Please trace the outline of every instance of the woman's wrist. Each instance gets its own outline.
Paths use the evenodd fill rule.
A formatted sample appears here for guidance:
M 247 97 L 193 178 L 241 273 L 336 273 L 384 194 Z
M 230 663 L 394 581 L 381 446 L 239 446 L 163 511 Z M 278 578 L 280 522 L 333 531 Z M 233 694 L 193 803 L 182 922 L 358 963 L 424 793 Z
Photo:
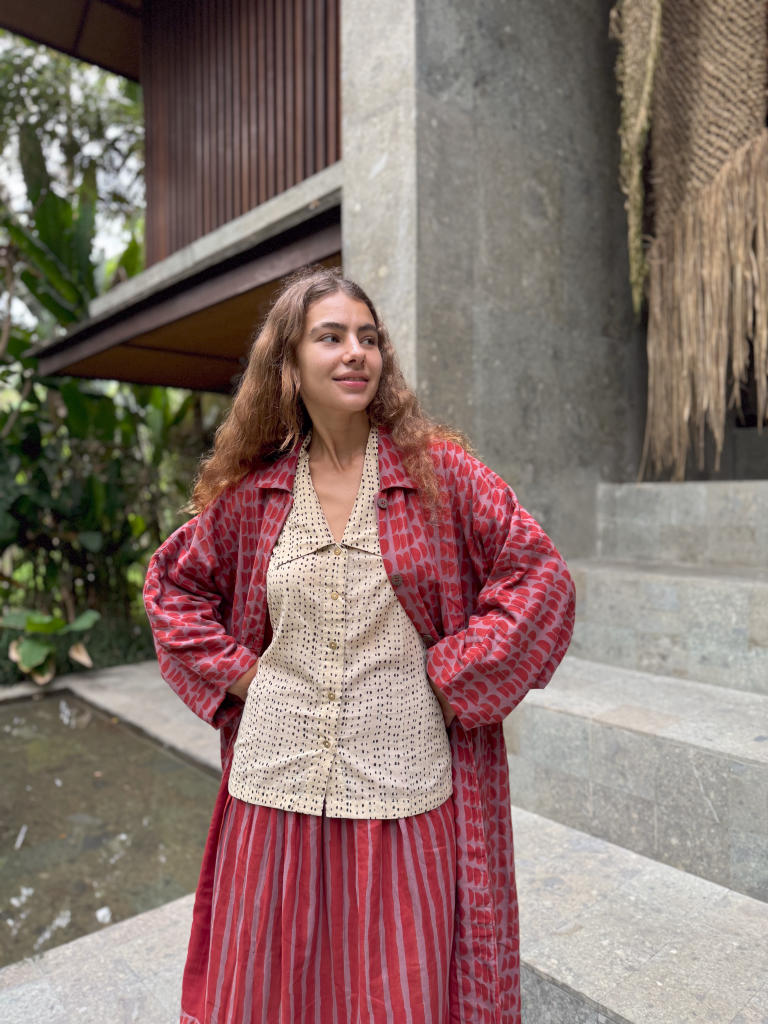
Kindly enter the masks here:
M 249 687 L 257 672 L 258 662 L 250 668 L 229 687 L 226 692 L 234 696 L 243 701 L 246 699 Z
M 456 716 L 455 712 L 447 700 L 431 680 L 427 680 L 440 706 L 446 727 L 449 727 Z

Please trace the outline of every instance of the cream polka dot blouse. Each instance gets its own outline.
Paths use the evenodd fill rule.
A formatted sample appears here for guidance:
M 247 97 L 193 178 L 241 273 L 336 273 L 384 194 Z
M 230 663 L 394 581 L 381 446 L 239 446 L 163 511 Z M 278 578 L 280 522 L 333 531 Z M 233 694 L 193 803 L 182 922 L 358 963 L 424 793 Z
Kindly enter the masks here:
M 229 783 L 229 794 L 248 802 L 303 813 L 348 818 L 403 818 L 436 808 L 452 794 L 450 747 L 441 711 L 427 680 L 425 644 L 395 596 L 381 560 L 375 504 L 378 489 L 378 431 L 371 427 L 359 492 L 340 543 L 335 543 L 311 481 L 307 437 L 300 453 L 294 485 L 294 502 L 271 557 L 267 575 L 267 597 L 274 638 L 260 658 L 256 675 L 250 686 L 235 747 Z

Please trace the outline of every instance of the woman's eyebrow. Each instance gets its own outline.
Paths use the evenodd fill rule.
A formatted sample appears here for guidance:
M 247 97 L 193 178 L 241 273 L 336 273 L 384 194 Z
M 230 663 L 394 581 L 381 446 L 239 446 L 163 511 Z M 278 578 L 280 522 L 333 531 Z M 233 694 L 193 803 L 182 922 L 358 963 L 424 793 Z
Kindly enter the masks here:
M 310 337 L 324 330 L 335 330 L 345 332 L 348 330 L 348 325 L 342 323 L 329 321 L 318 324 L 310 330 Z M 357 333 L 372 331 L 378 333 L 376 326 L 372 322 L 359 326 Z

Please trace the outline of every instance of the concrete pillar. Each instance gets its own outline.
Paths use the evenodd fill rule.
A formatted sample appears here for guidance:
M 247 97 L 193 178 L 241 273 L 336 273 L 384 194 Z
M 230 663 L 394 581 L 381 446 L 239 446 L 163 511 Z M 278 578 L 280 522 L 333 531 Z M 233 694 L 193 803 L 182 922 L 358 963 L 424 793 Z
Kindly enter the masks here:
M 594 497 L 598 480 L 632 480 L 637 468 L 643 399 L 642 338 L 633 325 L 627 279 L 624 211 L 618 187 L 618 112 L 608 20 L 612 0 L 379 0 L 342 0 L 342 75 L 344 188 L 342 225 L 345 269 L 369 288 L 391 327 L 407 375 L 433 416 L 465 430 L 484 460 L 508 481 L 568 555 L 590 554 L 594 540 Z
M 342 220 L 343 260 L 345 271 L 368 291 L 391 332 L 406 377 L 413 388 L 417 386 L 416 325 L 417 251 L 415 0 L 385 0 L 371 4 L 370 0 L 341 0 L 341 83 L 343 190 Z

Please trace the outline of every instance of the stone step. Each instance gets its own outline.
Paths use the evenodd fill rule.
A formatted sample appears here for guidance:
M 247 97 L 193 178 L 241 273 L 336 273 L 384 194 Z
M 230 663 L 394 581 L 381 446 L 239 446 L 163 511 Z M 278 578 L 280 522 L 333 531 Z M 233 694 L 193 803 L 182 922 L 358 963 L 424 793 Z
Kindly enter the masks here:
M 193 896 L 187 895 L 175 901 L 0 969 L 0 1021 L 4 1024 L 123 1024 L 177 1024 L 180 1011 L 182 974 L 191 927 Z
M 521 940 L 523 1024 L 765 1024 L 768 1016 L 768 905 L 513 806 Z
M 647 563 L 574 560 L 568 563 L 576 584 L 577 600 L 576 626 L 570 651 L 577 656 L 632 668 L 711 683 L 715 685 L 768 694 L 768 569 L 715 570 L 692 566 L 670 566 Z
M 568 654 L 545 691 L 532 690 L 504 723 L 513 804 L 768 902 L 768 697 L 579 660 Z
M 602 484 L 598 486 L 598 518 L 597 551 L 601 558 L 722 566 L 768 567 L 768 479 L 756 481 L 719 481 L 676 483 Z
M 520 903 L 523 1024 L 764 1024 L 768 1015 L 768 906 L 762 903 L 513 806 L 518 891 Z M 0 970 L 0 1019 L 5 1024 L 96 1024 L 106 1020 L 169 1024 L 178 1018 L 181 975 L 189 933 L 192 897 L 185 898 Z

